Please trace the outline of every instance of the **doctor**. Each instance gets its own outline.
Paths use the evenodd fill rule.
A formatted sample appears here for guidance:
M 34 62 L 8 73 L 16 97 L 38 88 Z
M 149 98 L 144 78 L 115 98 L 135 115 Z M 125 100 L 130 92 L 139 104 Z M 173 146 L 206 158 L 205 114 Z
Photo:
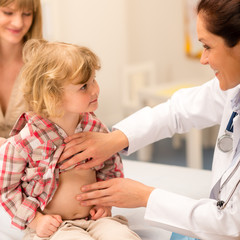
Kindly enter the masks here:
M 66 149 L 61 160 L 81 151 L 83 151 L 64 164 L 63 168 L 90 157 L 94 158 L 87 163 L 79 166 L 84 169 L 97 165 L 114 153 L 123 149 L 126 153 L 130 154 L 146 145 L 167 137 L 171 137 L 174 133 L 184 133 L 193 128 L 204 128 L 220 124 L 218 139 L 215 150 L 212 169 L 213 173 L 212 190 L 209 199 L 196 200 L 160 189 L 156 189 L 130 179 L 115 179 L 96 183 L 82 187 L 83 193 L 77 196 L 82 205 L 99 205 L 123 207 L 146 207 L 145 218 L 156 226 L 185 235 L 201 239 L 223 240 L 240 239 L 240 142 L 240 54 L 240 0 L 200 0 L 197 9 L 198 15 L 197 28 L 199 41 L 203 44 L 204 49 L 201 59 L 201 64 L 210 65 L 216 75 L 214 79 L 199 87 L 181 90 L 175 93 L 170 100 L 153 108 L 147 106 L 114 126 L 115 131 L 109 134 L 99 133 L 83 133 L 74 135 L 66 139 Z

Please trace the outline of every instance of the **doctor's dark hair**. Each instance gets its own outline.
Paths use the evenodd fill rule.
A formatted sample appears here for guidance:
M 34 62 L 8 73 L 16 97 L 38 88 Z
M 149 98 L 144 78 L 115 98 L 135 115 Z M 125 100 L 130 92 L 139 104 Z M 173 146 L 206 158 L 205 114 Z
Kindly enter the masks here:
M 58 111 L 61 105 L 63 100 L 64 88 L 67 84 L 75 84 L 73 85 L 83 84 L 87 82 L 93 74 L 95 70 L 100 70 L 100 59 L 88 48 L 72 44 L 57 42 L 50 42 L 43 40 L 32 39 L 27 41 L 23 49 L 23 55 L 24 65 L 21 72 L 22 86 L 23 94 L 28 110 L 33 111 L 37 114 L 47 118 L 50 117 L 61 117 L 62 113 Z
M 233 47 L 239 42 L 240 38 L 240 0 L 200 0 L 197 7 L 197 13 L 202 15 L 208 31 L 214 34 L 223 38 L 225 42 L 228 47 Z

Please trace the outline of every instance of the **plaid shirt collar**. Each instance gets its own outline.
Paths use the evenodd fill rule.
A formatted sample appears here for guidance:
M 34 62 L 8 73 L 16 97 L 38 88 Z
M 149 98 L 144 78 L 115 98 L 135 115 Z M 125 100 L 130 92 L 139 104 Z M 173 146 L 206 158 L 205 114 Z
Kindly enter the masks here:
M 61 140 L 67 137 L 67 135 L 65 131 L 60 127 L 56 124 L 50 120 L 42 117 L 43 116 L 38 115 L 33 112 L 27 112 L 25 113 L 24 113 L 19 117 L 12 130 L 10 133 L 10 137 L 15 135 L 19 133 L 24 127 L 26 124 L 30 124 L 36 126 L 40 131 L 43 130 L 49 132 L 55 132 Z M 77 126 L 75 130 L 75 133 L 83 131 L 84 128 L 88 125 L 89 119 L 89 113 L 83 113 L 82 115 L 81 113 L 81 120 Z M 55 136 L 54 138 L 52 137 L 51 139 L 51 133 L 49 136 L 52 141 L 55 142 Z M 95 116 L 94 113 L 90 113 L 91 114 Z
M 26 112 L 21 115 L 15 124 L 11 132 L 10 133 L 10 137 L 15 135 L 19 133 L 24 127 L 26 124 L 30 124 L 37 127 L 40 131 L 43 130 L 49 132 L 54 132 L 59 135 L 58 136 L 58 137 L 63 138 L 67 136 L 63 129 L 61 129 L 65 136 L 61 136 L 63 135 L 57 132 L 61 128 L 51 121 L 36 114 L 32 112 Z M 49 136 L 51 140 L 54 142 L 55 138 L 51 138 L 52 135 L 50 134 Z

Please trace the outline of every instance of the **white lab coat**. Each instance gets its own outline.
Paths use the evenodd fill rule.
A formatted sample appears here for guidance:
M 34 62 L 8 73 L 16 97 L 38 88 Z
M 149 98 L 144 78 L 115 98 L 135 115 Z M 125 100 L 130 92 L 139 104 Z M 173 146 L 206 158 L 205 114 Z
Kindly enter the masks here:
M 125 133 L 129 141 L 129 147 L 126 154 L 130 154 L 146 145 L 167 137 L 171 137 L 174 133 L 183 133 L 188 131 L 192 128 L 203 128 L 215 125 L 220 124 L 219 136 L 223 135 L 232 112 L 232 108 L 231 101 L 240 90 L 239 86 L 224 92 L 220 89 L 218 79 L 215 78 L 201 86 L 188 89 L 183 89 L 175 93 L 169 101 L 152 108 L 146 107 L 118 123 L 113 128 L 118 129 Z M 240 239 L 240 183 L 230 201 L 223 210 L 218 210 L 216 206 L 216 200 L 210 199 L 203 199 L 197 200 L 169 192 L 159 189 L 155 189 L 151 194 L 146 208 L 145 219 L 149 221 L 154 225 L 161 227 L 167 230 L 202 239 L 225 240 L 236 239 Z M 216 146 L 215 150 L 212 170 L 213 174 L 212 187 L 222 177 L 221 185 L 239 161 L 238 159 L 234 166 L 229 169 L 231 163 L 233 158 L 233 151 L 228 153 L 223 153 Z M 240 178 L 240 167 L 227 184 L 223 187 L 220 198 L 225 201 Z M 240 118 L 238 114 L 234 119 L 234 146 L 233 150 L 237 149 L 240 133 Z

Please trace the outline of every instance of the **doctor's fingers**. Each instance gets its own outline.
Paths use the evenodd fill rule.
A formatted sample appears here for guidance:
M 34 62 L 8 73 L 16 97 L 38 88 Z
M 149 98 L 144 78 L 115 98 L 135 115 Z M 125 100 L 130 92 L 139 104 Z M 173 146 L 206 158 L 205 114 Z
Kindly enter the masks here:
M 70 147 L 67 147 L 67 144 L 65 147 L 62 154 L 61 155 L 59 159 L 59 163 L 60 162 L 73 156 L 74 156 L 79 153 L 84 152 L 82 151 L 86 149 L 87 148 L 82 145 L 78 144 L 75 144 Z
M 73 147 L 74 145 L 78 145 L 84 143 L 86 141 L 88 134 L 88 132 L 79 132 L 81 133 L 76 133 L 64 139 L 65 144 L 66 142 L 65 150 L 69 150 L 68 149 Z
M 64 140 L 65 143 L 68 143 L 75 140 L 76 139 L 80 139 L 85 140 L 83 139 L 87 136 L 85 135 L 89 132 L 77 132 L 79 133 L 75 133 L 71 135 L 66 137 Z
M 117 180 L 121 180 L 123 178 L 114 178 L 116 179 L 111 179 L 103 181 L 96 182 L 91 184 L 85 185 L 81 187 L 81 191 L 84 192 L 89 192 L 89 191 L 105 189 L 106 190 L 113 186 L 119 181 Z M 101 192 L 101 195 L 102 194 L 106 193 L 106 191 L 105 192 Z M 100 193 L 100 192 L 98 193 L 99 195 Z
M 129 203 L 128 198 L 130 196 L 125 196 L 118 192 L 112 191 L 112 194 L 107 195 L 106 193 L 102 193 L 107 190 L 98 190 L 90 193 L 86 193 L 82 194 L 79 195 L 82 200 L 80 200 L 80 205 L 84 206 L 99 205 L 107 207 L 110 206 L 120 207 L 124 208 L 135 207 L 135 204 L 138 208 L 139 204 L 136 204 L 136 200 L 135 198 L 133 203 L 130 199 L 130 202 Z M 83 200 L 83 199 L 85 199 L 87 200 Z M 89 194 L 87 195 L 84 194 Z
M 85 163 L 83 163 L 77 166 L 76 169 L 89 169 L 102 164 L 104 162 L 104 158 L 94 159 L 90 158 L 90 160 Z
M 89 144 L 93 144 L 99 141 L 105 136 L 107 132 L 92 132 L 88 131 L 90 132 L 84 132 L 76 133 L 64 139 L 64 141 L 70 148 L 73 145 L 84 143 L 88 145 Z
M 99 205 L 104 206 L 113 206 L 111 205 L 112 197 L 110 193 L 109 195 L 109 189 L 100 189 L 102 190 L 97 190 L 90 192 L 84 193 L 80 193 L 82 194 L 77 195 L 77 200 L 81 202 L 79 203 L 83 206 Z

